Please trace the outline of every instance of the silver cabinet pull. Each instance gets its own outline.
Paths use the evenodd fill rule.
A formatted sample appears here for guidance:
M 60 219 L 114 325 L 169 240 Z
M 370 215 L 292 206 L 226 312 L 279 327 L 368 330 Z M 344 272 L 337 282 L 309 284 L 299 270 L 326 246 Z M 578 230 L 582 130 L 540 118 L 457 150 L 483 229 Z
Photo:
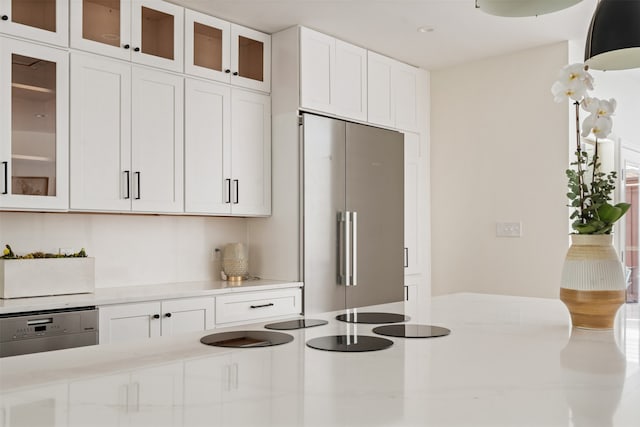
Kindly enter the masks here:
M 404 249 L 404 266 L 405 268 L 409 267 L 409 249 L 410 248 L 406 247 Z
M 352 287 L 357 285 L 357 228 L 358 230 L 357 221 L 357 212 L 353 211 L 355 212 L 351 212 L 351 230 L 352 234 L 351 257 L 351 268 L 352 272 L 351 283 Z

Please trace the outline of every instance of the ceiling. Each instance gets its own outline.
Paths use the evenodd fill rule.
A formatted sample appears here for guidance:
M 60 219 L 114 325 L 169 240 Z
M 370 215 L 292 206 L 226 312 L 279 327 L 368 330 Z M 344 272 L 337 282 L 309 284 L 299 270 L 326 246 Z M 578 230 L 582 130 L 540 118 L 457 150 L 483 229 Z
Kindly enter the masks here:
M 475 8 L 475 0 L 170 0 L 175 3 L 236 23 L 268 33 L 274 33 L 297 24 L 303 25 L 338 38 L 428 70 L 438 69 L 466 62 L 566 40 L 584 40 L 597 0 L 585 0 L 570 8 L 557 12 L 536 17 L 510 18 L 491 16 Z M 430 28 L 434 31 L 418 32 L 420 27 Z

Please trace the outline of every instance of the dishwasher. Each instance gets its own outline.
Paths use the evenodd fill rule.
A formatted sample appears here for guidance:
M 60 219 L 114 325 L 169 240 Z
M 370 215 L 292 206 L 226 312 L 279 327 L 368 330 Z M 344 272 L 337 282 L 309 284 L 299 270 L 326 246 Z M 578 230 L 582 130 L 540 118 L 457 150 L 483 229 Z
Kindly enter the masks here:
M 98 312 L 95 306 L 80 307 L 4 314 L 0 315 L 0 357 L 4 357 L 85 346 L 98 344 Z

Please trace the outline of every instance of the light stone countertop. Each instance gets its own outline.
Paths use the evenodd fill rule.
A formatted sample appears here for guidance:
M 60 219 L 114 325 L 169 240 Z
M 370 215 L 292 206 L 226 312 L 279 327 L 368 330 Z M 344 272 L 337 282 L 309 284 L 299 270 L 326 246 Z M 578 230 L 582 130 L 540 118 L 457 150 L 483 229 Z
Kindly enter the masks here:
M 0 314 L 76 307 L 125 303 L 156 300 L 175 298 L 182 298 L 224 294 L 296 287 L 302 287 L 302 282 L 290 282 L 277 280 L 251 279 L 241 282 L 215 281 L 205 281 L 174 283 L 106 288 L 97 288 L 94 293 L 7 299 L 0 299 Z
M 347 354 L 315 350 L 305 345 L 310 338 L 329 335 L 373 335 L 373 325 L 349 324 L 335 320 L 336 311 L 311 317 L 329 320 L 329 325 L 287 332 L 295 339 L 284 345 L 262 348 L 231 349 L 205 346 L 198 339 L 210 333 L 242 329 L 263 330 L 264 323 L 127 343 L 108 344 L 0 359 L 0 414 L 17 425 L 78 426 L 230 426 L 480 426 L 503 427 L 594 426 L 637 427 L 640 417 L 640 331 L 637 303 L 621 308 L 615 330 L 603 331 L 571 330 L 567 310 L 559 300 L 474 294 L 453 294 L 434 298 L 409 314 L 412 321 L 451 328 L 450 336 L 427 339 L 390 338 L 394 345 L 382 351 Z M 405 304 L 397 303 L 367 308 L 373 311 L 403 312 Z

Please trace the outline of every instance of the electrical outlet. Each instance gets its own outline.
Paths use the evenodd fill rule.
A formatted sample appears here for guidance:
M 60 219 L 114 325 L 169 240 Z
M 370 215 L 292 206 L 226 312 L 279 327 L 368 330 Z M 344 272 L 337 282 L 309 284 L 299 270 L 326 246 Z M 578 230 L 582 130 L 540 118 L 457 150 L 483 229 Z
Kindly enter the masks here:
M 521 226 L 521 222 L 496 222 L 496 237 L 521 237 L 522 235 Z

